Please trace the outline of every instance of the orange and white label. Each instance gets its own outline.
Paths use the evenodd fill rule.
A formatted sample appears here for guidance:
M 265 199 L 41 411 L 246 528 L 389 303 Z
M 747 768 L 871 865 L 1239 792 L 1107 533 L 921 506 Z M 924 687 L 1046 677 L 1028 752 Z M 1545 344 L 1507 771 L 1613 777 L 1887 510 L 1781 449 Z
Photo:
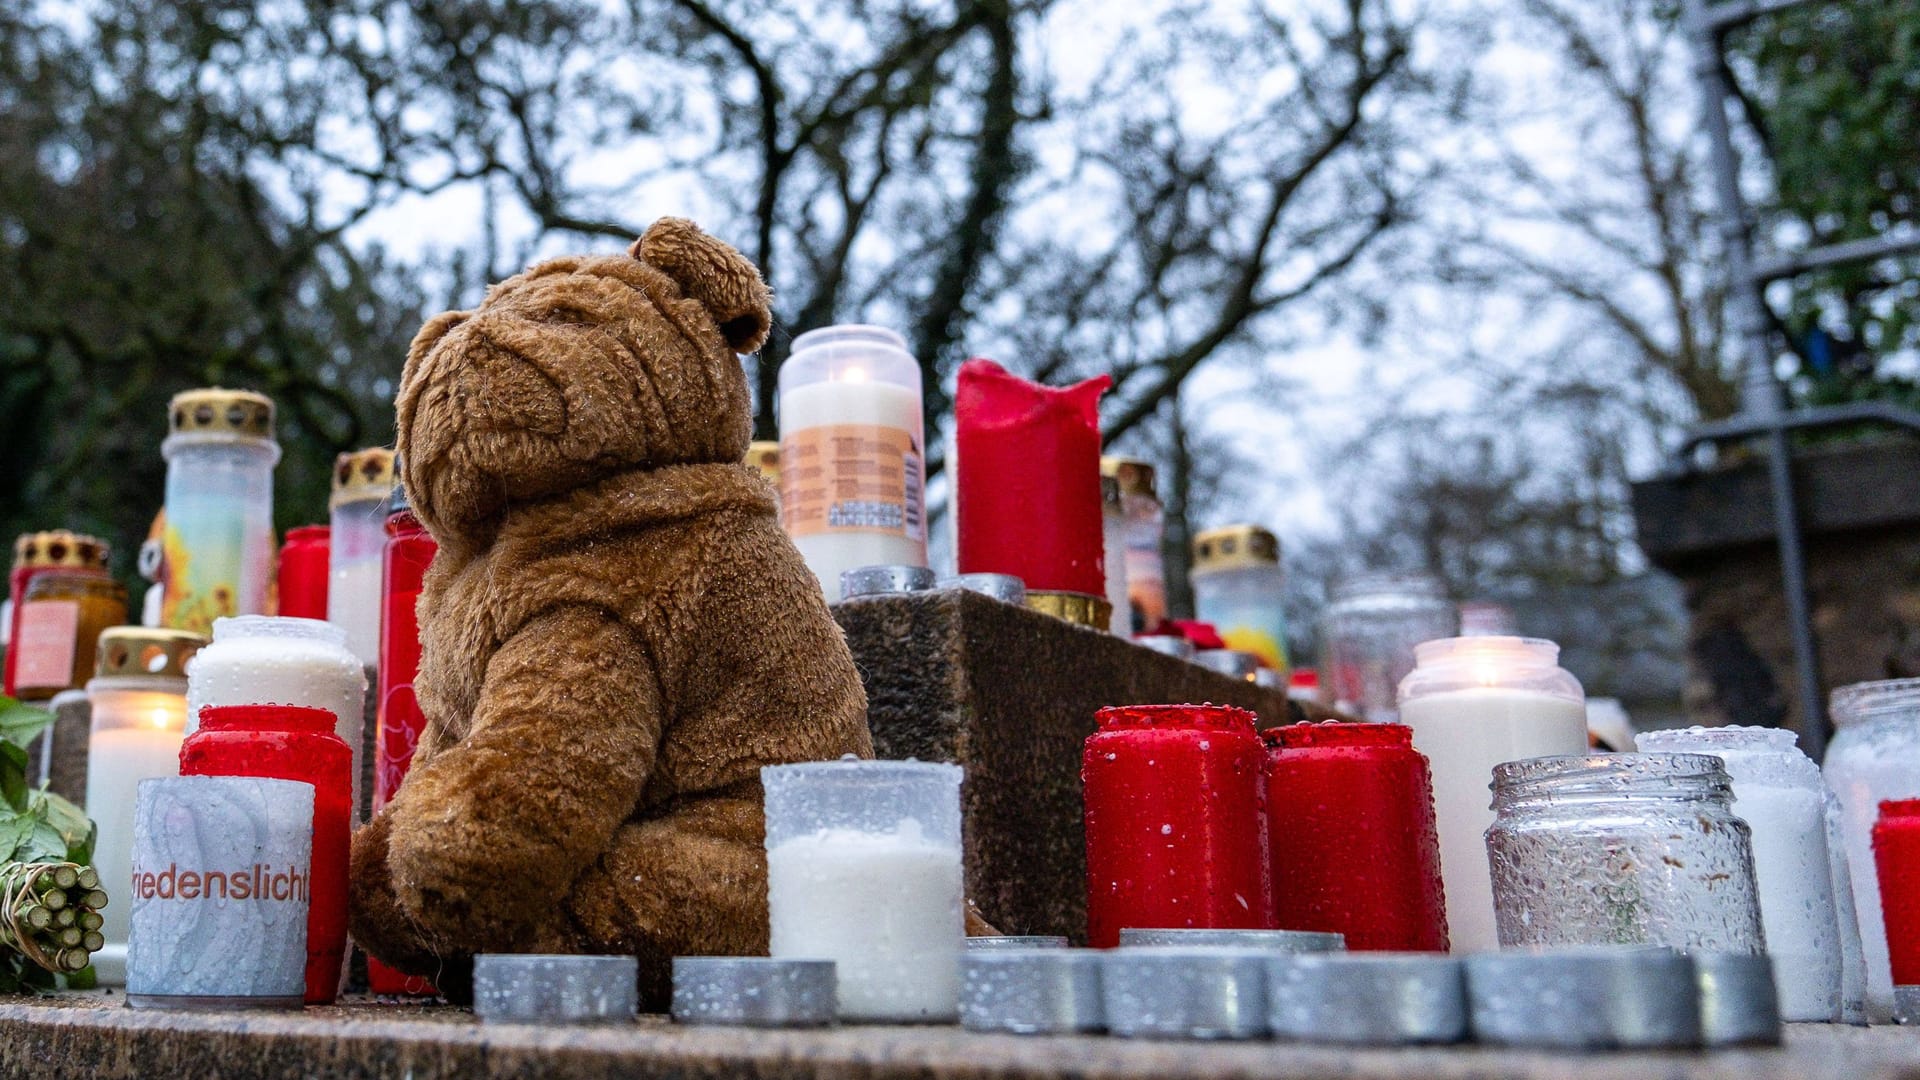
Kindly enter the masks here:
M 78 602 L 45 600 L 23 604 L 18 625 L 18 639 L 13 643 L 18 652 L 15 671 L 15 687 L 20 688 L 67 688 L 72 678 L 77 646 L 80 606 Z
M 781 440 L 781 520 L 788 535 L 797 537 L 831 533 L 862 532 L 901 536 L 918 542 L 925 539 L 922 454 L 909 431 L 893 427 L 849 424 L 808 427 L 788 435 Z

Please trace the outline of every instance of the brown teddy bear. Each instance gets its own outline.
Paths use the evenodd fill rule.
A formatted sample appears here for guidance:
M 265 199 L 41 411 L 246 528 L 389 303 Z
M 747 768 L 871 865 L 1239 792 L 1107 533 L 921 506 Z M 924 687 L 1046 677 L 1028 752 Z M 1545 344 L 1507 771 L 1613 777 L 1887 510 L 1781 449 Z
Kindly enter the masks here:
M 772 487 L 743 461 L 750 435 L 749 396 L 739 354 L 757 350 L 769 332 L 769 293 L 753 265 L 685 220 L 661 219 L 623 256 L 554 258 L 492 288 L 479 309 L 434 317 L 412 342 L 396 406 L 403 479 L 416 514 L 441 546 L 420 598 L 423 661 L 415 687 L 429 722 L 398 796 L 353 840 L 353 937 L 375 957 L 458 994 L 471 955 L 488 952 L 628 953 L 641 958 L 643 998 L 658 1007 L 675 954 L 765 954 L 769 940 L 760 766 L 871 753 L 861 680 L 817 583 L 776 521 Z

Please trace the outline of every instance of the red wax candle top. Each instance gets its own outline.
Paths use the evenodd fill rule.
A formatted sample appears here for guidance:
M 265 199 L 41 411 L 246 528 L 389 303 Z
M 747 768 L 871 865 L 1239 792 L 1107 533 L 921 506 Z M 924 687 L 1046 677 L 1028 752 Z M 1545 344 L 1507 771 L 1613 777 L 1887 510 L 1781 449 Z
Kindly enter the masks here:
M 1124 928 L 1266 928 L 1269 917 L 1259 795 L 1261 751 L 1251 712 L 1226 706 L 1163 705 L 1108 708 L 1096 714 L 1100 730 L 1086 741 L 1083 764 L 1089 895 L 1089 942 L 1098 947 L 1114 946 Z
M 330 567 L 330 526 L 310 525 L 289 530 L 279 558 L 277 575 L 278 611 L 281 616 L 325 620 L 327 615 Z
M 1396 724 L 1326 722 L 1295 724 L 1262 732 L 1268 746 L 1265 787 L 1274 924 L 1280 928 L 1343 933 L 1352 950 L 1446 951 L 1448 942 L 1429 765 L 1412 746 L 1411 728 Z
M 249 776 L 307 782 L 315 788 L 305 999 L 317 1005 L 335 1000 L 347 941 L 348 878 L 352 813 L 352 751 L 335 732 L 335 715 L 324 709 L 277 705 L 246 705 L 202 708 L 199 729 L 185 739 L 180 755 L 182 776 Z
M 960 573 L 1001 573 L 1020 577 L 1030 590 L 1105 595 L 1105 578 L 1099 462 L 1101 449 L 1097 404 L 1112 380 L 1105 375 L 1065 388 L 1050 388 L 1013 376 L 991 360 L 973 359 L 959 370 L 955 404 L 957 559 Z
M 1871 832 L 1893 980 L 1896 986 L 1920 985 L 1920 800 L 1890 800 L 1879 803 L 1879 819 Z

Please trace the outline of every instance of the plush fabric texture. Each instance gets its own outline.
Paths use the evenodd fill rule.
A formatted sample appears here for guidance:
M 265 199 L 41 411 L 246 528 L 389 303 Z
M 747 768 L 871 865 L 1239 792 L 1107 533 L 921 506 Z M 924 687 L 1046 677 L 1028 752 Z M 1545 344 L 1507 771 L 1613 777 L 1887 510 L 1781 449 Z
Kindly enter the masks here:
M 354 837 L 352 933 L 371 954 L 402 970 L 461 984 L 471 955 L 487 952 L 629 953 L 641 958 L 646 1001 L 662 1005 L 673 955 L 765 953 L 768 944 L 761 766 L 871 753 L 862 683 L 814 578 L 776 521 L 773 490 L 743 459 L 749 436 L 749 395 L 736 348 L 757 347 L 766 335 L 768 292 L 750 262 L 685 221 L 657 222 L 626 256 L 555 258 L 493 288 L 479 308 L 431 319 L 411 346 L 396 406 L 404 482 L 420 519 L 441 546 L 420 600 L 423 661 L 415 688 L 429 723 L 395 800 Z

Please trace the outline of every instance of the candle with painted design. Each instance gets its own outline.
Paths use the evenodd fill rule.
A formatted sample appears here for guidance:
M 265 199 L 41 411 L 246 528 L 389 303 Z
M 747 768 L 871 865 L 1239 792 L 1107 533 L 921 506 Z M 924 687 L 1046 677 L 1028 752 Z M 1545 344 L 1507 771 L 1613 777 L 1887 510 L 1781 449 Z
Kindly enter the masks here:
M 211 388 L 178 393 L 169 404 L 169 434 L 161 448 L 167 464 L 161 582 L 163 586 L 162 623 L 173 628 L 208 634 L 216 617 L 266 613 L 274 574 L 273 471 L 281 452 L 273 436 L 274 406 L 270 399 L 258 393 Z
M 782 523 L 831 602 L 840 600 L 840 574 L 873 564 L 927 566 L 924 502 L 924 443 L 920 369 L 899 334 L 881 327 L 852 325 L 822 328 L 800 335 L 779 375 L 779 407 Z

